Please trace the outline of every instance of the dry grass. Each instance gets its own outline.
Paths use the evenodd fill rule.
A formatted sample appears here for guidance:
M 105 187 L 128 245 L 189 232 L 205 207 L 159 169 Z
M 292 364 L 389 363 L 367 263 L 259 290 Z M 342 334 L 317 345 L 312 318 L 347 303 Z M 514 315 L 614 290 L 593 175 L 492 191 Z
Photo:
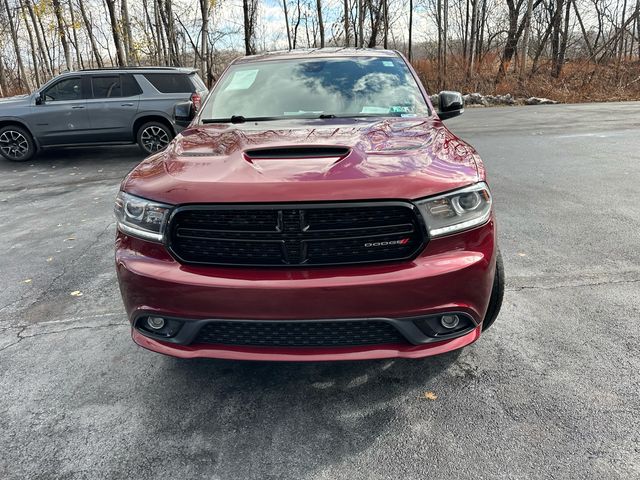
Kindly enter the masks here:
M 465 69 L 460 57 L 450 56 L 447 77 L 438 82 L 437 61 L 420 58 L 412 63 L 429 92 L 436 92 L 442 89 L 456 90 L 466 93 L 477 92 L 496 95 L 510 93 L 516 97 L 544 97 L 567 103 L 633 100 L 640 100 L 640 60 L 624 61 L 617 65 L 613 63 L 605 65 L 581 60 L 573 60 L 566 63 L 560 78 L 552 78 L 550 62 L 546 61 L 539 63 L 534 73 L 527 76 L 524 81 L 520 81 L 517 75 L 511 71 L 503 80 L 496 84 L 495 79 L 499 64 L 499 57 L 495 54 L 486 56 L 471 76 L 465 76 Z

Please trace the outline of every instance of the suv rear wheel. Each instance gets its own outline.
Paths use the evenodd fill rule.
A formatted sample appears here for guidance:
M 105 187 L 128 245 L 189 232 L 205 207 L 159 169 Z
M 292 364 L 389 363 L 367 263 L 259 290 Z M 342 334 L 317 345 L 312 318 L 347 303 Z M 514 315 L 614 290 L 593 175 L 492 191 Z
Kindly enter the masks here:
M 24 162 L 29 160 L 36 154 L 36 148 L 34 140 L 27 130 L 17 125 L 9 125 L 4 127 L 0 128 L 0 154 L 5 158 L 11 161 L 20 162 Z
M 155 121 L 144 123 L 138 130 L 137 135 L 137 142 L 139 146 L 145 153 L 150 154 L 157 152 L 165 148 L 172 139 L 173 137 L 173 133 L 167 125 L 163 123 Z

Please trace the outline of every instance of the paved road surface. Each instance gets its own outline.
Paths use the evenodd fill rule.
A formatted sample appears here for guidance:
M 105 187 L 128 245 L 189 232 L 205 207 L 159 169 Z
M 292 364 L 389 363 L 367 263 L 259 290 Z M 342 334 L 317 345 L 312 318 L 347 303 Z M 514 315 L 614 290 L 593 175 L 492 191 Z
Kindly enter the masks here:
M 449 121 L 450 128 L 476 146 L 486 162 L 494 193 L 508 283 L 503 311 L 494 327 L 479 342 L 457 353 L 427 360 L 301 365 L 172 360 L 143 350 L 132 344 L 118 294 L 112 262 L 113 223 L 112 204 L 120 178 L 142 158 L 135 147 L 59 150 L 26 165 L 0 163 L 0 479 L 341 479 L 640 478 L 640 247 L 640 103 L 572 106 L 550 106 L 468 110 L 464 116 Z M 424 392 L 434 392 L 438 399 L 426 400 Z

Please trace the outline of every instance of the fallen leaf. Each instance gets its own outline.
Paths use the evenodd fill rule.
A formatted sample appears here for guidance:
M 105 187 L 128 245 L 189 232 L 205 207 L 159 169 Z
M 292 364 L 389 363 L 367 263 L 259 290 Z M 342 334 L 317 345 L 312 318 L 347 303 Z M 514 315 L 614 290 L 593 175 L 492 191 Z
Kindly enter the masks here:
M 22 282 L 27 284 L 32 282 L 32 279 L 26 279 Z
M 431 391 L 425 392 L 424 397 L 424 398 L 431 401 L 435 401 L 437 399 L 437 395 L 433 392 Z
M 524 253 L 519 252 L 518 254 L 519 255 L 517 256 L 524 257 L 527 255 Z
M 72 296 L 79 297 L 83 295 L 83 293 L 79 291 L 74 291 L 69 294 Z

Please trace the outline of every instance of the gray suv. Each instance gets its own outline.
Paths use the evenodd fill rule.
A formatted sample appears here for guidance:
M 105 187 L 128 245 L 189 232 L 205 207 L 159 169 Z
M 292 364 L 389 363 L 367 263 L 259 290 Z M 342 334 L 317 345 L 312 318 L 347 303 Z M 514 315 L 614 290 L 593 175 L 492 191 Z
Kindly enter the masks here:
M 61 146 L 95 145 L 137 143 L 145 153 L 152 153 L 164 148 L 181 128 L 172 120 L 174 104 L 191 100 L 197 110 L 208 91 L 195 70 L 169 67 L 150 67 L 128 68 L 96 69 L 65 73 L 51 80 L 34 93 L 0 100 L 0 155 L 11 161 L 28 161 L 42 148 Z

